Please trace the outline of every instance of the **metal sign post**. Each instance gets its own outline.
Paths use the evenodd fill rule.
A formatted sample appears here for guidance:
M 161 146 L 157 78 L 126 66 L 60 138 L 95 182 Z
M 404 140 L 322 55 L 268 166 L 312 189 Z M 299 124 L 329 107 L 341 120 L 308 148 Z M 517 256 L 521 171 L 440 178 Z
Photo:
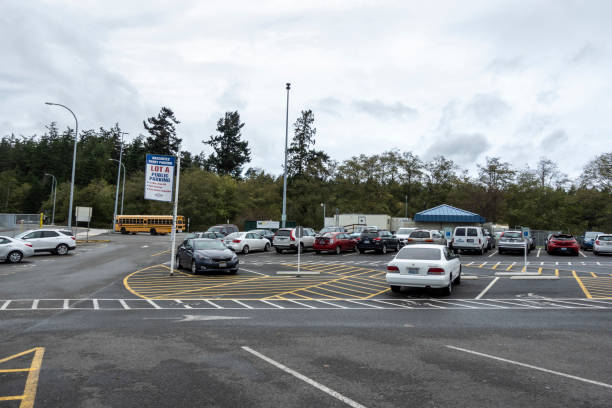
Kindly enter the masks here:
M 176 180 L 174 202 L 173 217 L 171 235 L 171 249 L 170 272 L 170 276 L 174 275 L 175 248 L 176 236 L 177 209 L 178 205 L 179 189 L 180 167 L 180 156 L 178 156 L 177 159 Z
M 299 239 L 298 244 L 297 255 L 298 253 L 298 267 L 297 265 L 298 270 L 297 273 L 300 274 L 300 262 L 301 248 L 301 244 L 303 236 L 303 228 L 302 226 L 298 226 L 297 228 L 296 226 L 296 238 Z
M 529 243 L 529 237 L 530 229 L 526 227 L 522 227 L 521 229 L 525 245 L 524 252 L 524 266 L 523 271 L 527 273 L 527 255 Z

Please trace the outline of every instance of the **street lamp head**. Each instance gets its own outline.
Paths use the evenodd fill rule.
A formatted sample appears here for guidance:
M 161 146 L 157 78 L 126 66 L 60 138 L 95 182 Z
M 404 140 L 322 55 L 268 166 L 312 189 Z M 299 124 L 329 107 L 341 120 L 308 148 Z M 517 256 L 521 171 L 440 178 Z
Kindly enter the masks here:
M 46 105 L 56 105 L 53 103 L 49 102 L 45 102 Z
M 286 83 L 286 89 L 289 90 L 290 90 L 291 83 L 290 85 L 290 83 Z

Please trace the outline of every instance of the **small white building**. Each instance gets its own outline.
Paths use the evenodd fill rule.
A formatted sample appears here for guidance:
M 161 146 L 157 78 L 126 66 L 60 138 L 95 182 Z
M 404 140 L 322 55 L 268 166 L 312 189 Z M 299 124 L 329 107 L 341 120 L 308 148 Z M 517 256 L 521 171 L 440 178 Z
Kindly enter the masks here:
M 374 226 L 383 229 L 391 230 L 392 223 L 391 222 L 392 218 L 385 214 L 340 214 L 330 217 L 325 217 L 325 226 L 342 226 L 346 228 L 350 231 L 354 226 L 359 225 Z

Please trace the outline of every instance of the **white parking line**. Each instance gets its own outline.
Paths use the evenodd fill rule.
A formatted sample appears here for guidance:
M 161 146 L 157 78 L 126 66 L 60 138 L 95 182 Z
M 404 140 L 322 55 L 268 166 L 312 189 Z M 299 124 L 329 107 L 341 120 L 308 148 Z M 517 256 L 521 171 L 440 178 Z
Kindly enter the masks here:
M 92 299 L 93 306 L 94 310 L 98 310 L 99 308 L 99 303 L 98 299 Z
M 5 310 L 12 301 L 10 300 L 6 300 L 2 305 L 1 307 L 0 305 L 0 310 Z
M 495 251 L 488 256 L 489 258 L 493 256 L 499 252 L 497 250 Z
M 242 346 L 241 348 L 246 351 L 257 357 L 282 370 L 318 389 L 354 408 L 366 408 L 366 407 L 347 397 L 293 370 L 278 362 L 246 346 Z
M 258 272 L 244 268 L 239 268 L 239 269 L 247 272 L 256 274 L 265 276 L 269 276 L 263 273 Z
M 538 248 L 538 250 L 536 256 L 538 259 L 540 256 L 541 248 Z
M 586 258 L 587 258 L 587 254 L 586 256 L 582 251 L 579 251 L 579 254 Z
M 160 309 L 161 307 L 151 300 L 150 299 L 146 299 L 146 301 L 150 304 L 156 309 Z
M 69 307 L 69 301 L 68 299 L 64 299 L 63 302 L 63 309 L 68 309 Z
M 470 350 L 458 347 L 447 345 L 447 347 L 451 349 L 468 353 L 482 357 L 484 357 L 524 367 L 529 368 L 547 373 L 556 375 L 584 382 L 591 384 L 600 386 L 612 389 L 612 385 L 605 383 L 584 378 L 540 367 L 524 363 L 491 355 Z
M 123 299 L 119 299 L 119 302 L 125 310 L 127 310 L 131 309 Z
M 262 300 L 264 299 L 260 300 L 265 303 L 275 307 L 279 309 L 284 309 L 284 307 L 279 305 L 277 305 L 266 300 Z
M 488 291 L 499 279 L 499 277 L 495 277 L 490 283 L 475 299 L 481 299 Z
M 248 309 L 252 309 L 254 308 L 238 300 L 234 299 L 233 301 L 238 304 Z

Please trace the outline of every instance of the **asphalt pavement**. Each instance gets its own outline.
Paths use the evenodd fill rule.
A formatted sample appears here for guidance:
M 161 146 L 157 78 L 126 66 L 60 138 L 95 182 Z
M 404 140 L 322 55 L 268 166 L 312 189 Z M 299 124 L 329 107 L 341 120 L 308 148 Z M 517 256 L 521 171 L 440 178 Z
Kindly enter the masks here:
M 240 255 L 241 269 L 237 276 L 219 274 L 194 276 L 182 270 L 169 277 L 169 237 L 106 235 L 97 243 L 83 244 L 68 256 L 37 255 L 20 265 L 0 265 L 0 408 L 32 402 L 30 406 L 63 407 L 275 406 L 386 407 L 409 406 L 462 407 L 566 406 L 607 407 L 612 396 L 612 365 L 608 354 L 612 343 L 612 257 L 596 257 L 589 251 L 575 258 L 531 252 L 526 268 L 521 255 L 462 255 L 463 281 L 448 298 L 430 290 L 406 290 L 399 294 L 390 293 L 384 282 L 384 266 L 395 254 L 302 255 L 298 271 L 296 254 L 256 253 Z

